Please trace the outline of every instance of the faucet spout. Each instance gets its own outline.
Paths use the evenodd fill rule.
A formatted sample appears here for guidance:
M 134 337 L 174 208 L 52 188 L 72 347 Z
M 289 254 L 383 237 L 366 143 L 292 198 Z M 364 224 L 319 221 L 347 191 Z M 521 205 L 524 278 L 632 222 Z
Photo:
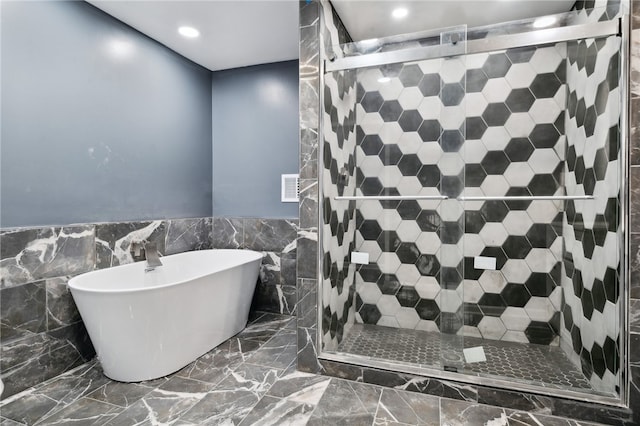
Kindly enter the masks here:
M 144 250 L 147 263 L 147 267 L 145 268 L 145 272 L 153 271 L 157 267 L 162 266 L 162 262 L 160 260 L 158 252 L 156 243 L 146 242 L 144 246 Z

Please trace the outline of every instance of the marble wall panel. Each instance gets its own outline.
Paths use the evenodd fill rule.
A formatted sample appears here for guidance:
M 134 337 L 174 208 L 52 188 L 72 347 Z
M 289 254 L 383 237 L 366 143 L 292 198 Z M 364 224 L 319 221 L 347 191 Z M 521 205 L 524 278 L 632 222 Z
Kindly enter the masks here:
M 0 339 L 3 342 L 34 333 L 39 333 L 45 331 L 47 327 L 46 320 L 46 294 L 44 282 L 40 281 L 7 288 L 0 290 Z
M 92 270 L 95 264 L 94 227 L 90 225 L 71 225 L 73 226 L 20 229 L 0 231 L 0 287 L 4 288 L 53 277 L 78 274 Z
M 191 218 L 189 219 L 172 219 L 167 221 L 167 226 L 165 242 L 165 255 L 168 255 L 190 251 L 212 249 L 212 242 L 213 218 Z
M 142 256 L 134 258 L 131 250 L 132 243 L 138 243 L 143 241 L 147 241 L 156 243 L 160 255 L 165 254 L 165 243 L 167 227 L 167 222 L 158 220 L 149 222 L 137 222 L 105 223 L 96 225 L 96 268 L 101 269 L 131 263 L 138 260 L 143 260 Z
M 296 281 L 297 236 L 299 224 L 297 219 L 232 218 L 227 217 L 213 218 L 212 248 L 239 249 L 247 249 L 263 252 L 263 257 L 259 278 L 254 295 L 252 311 L 262 311 L 278 313 L 289 315 L 295 315 L 297 302 Z
M 82 320 L 68 287 L 68 283 L 69 277 L 59 277 L 45 280 L 46 300 L 47 330 L 51 331 L 58 328 L 74 324 Z

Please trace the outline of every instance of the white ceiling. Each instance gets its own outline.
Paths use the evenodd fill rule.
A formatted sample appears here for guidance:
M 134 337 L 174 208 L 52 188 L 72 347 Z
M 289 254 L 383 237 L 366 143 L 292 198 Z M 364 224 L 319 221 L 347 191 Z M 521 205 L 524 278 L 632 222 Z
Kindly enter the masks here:
M 86 0 L 90 3 L 184 56 L 212 71 L 289 60 L 298 59 L 298 2 L 294 0 L 131 0 L 124 1 L 108 0 Z M 195 27 L 200 31 L 200 37 L 193 39 L 188 39 L 178 34 L 177 28 L 184 25 Z
M 298 0 L 86 0 L 90 3 L 184 56 L 212 71 L 289 60 L 298 59 Z M 331 0 L 337 12 L 355 41 L 458 25 L 465 23 L 472 27 L 568 11 L 575 0 Z M 177 28 L 183 25 L 193 26 L 200 31 L 200 38 L 188 39 L 178 34 Z M 391 18 L 391 11 L 398 6 L 406 7 L 410 11 L 406 18 L 399 20 Z
M 467 24 L 468 28 L 565 12 L 569 11 L 576 0 L 411 0 L 407 1 L 397 0 L 331 0 L 334 7 L 354 41 L 358 41 L 394 35 Z M 409 14 L 403 19 L 393 19 L 391 13 L 396 7 L 405 7 Z

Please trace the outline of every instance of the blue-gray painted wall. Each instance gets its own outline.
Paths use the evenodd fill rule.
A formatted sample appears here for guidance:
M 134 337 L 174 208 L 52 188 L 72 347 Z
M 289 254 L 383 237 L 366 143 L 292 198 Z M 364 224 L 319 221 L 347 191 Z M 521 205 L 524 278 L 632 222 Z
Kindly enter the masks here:
M 1 4 L 1 100 L 0 227 L 7 227 L 126 220 L 210 216 L 212 206 L 211 73 L 84 2 L 68 1 L 16 2 L 4 0 Z
M 298 61 L 283 62 L 215 72 L 212 75 L 213 159 L 213 216 L 255 217 L 270 218 L 279 217 L 298 217 L 298 203 L 282 203 L 280 190 L 281 174 L 298 173 Z

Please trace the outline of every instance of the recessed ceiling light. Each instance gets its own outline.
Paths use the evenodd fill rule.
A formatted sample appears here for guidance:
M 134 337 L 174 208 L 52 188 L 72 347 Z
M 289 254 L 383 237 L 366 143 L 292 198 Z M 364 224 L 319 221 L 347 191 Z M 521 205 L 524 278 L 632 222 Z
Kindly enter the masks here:
M 397 19 L 400 19 L 406 17 L 408 14 L 408 10 L 405 8 L 397 8 L 392 11 L 392 16 Z
M 557 20 L 556 17 L 550 16 L 545 16 L 547 17 L 542 17 L 535 20 L 533 24 L 533 27 L 538 28 L 542 28 L 550 26 L 556 23 Z
M 390 82 L 391 79 L 388 77 L 382 77 L 377 80 L 380 83 L 386 83 Z
M 179 27 L 178 32 L 183 36 L 189 38 L 195 38 L 199 36 L 200 32 L 196 29 L 192 27 L 186 26 L 183 26 Z

